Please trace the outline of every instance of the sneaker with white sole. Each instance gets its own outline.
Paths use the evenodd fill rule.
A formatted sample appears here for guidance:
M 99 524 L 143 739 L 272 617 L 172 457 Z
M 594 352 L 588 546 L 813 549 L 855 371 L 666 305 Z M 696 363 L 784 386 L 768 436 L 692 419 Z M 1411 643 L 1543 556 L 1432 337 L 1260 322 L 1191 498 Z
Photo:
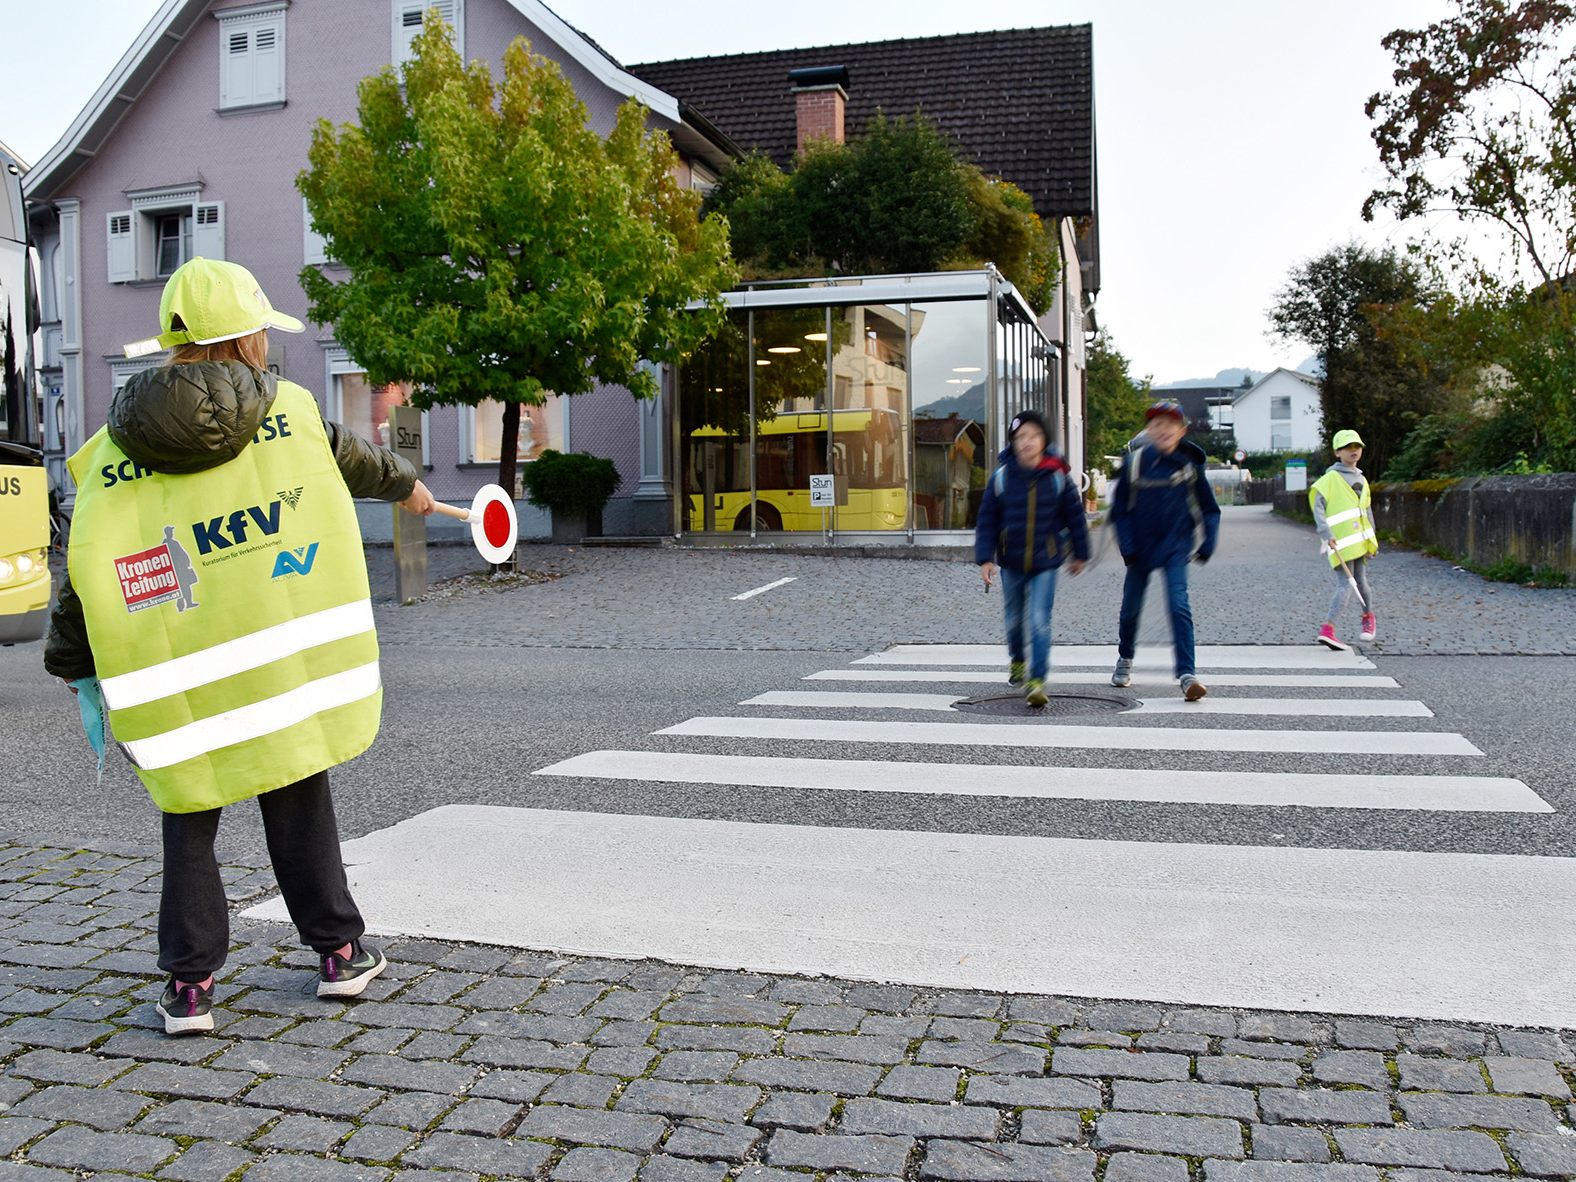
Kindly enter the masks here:
M 1194 675 L 1186 675 L 1179 679 L 1185 700 L 1189 702 L 1197 702 L 1207 695 L 1208 691 L 1206 686 Z
M 1132 679 L 1132 667 L 1133 663 L 1131 659 L 1119 658 L 1110 679 L 1110 685 L 1119 688 L 1125 688 L 1131 685 Z
M 1365 613 L 1362 617 L 1360 635 L 1360 639 L 1365 642 L 1375 640 L 1377 633 L 1377 622 L 1375 613 Z
M 163 1019 L 166 1034 L 176 1035 L 206 1032 L 215 1028 L 211 1010 L 213 994 L 212 985 L 205 989 L 196 984 L 181 982 L 172 977 L 155 1009 Z
M 1030 679 L 1025 686 L 1025 700 L 1027 705 L 1032 708 L 1042 708 L 1048 704 L 1048 695 L 1041 679 Z
M 319 981 L 317 987 L 317 997 L 350 997 L 360 995 L 372 980 L 382 972 L 387 962 L 380 950 L 373 945 L 364 945 L 358 940 L 352 943 L 352 956 L 346 959 L 333 952 L 322 955 Z
M 1350 651 L 1349 646 L 1338 639 L 1335 633 L 1333 624 L 1326 622 L 1321 627 L 1317 639 L 1319 643 L 1334 651 Z

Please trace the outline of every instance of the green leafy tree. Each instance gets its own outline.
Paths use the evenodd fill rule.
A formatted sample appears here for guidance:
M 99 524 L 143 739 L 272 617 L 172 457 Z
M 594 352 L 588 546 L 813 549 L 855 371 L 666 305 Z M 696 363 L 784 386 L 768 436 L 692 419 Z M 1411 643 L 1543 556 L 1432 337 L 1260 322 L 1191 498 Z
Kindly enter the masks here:
M 786 175 L 763 156 L 748 156 L 728 169 L 706 201 L 706 211 L 726 214 L 731 225 L 733 252 L 753 278 L 839 273 L 921 272 L 994 262 L 1037 311 L 1051 305 L 1060 267 L 1058 244 L 1022 190 L 959 160 L 945 136 L 919 113 L 891 121 L 879 113 L 860 138 L 845 144 L 812 140 Z
M 719 293 L 736 280 L 724 220 L 700 222 L 698 199 L 675 180 L 676 158 L 666 135 L 646 130 L 647 110 L 632 100 L 622 105 L 606 140 L 588 126 L 587 111 L 558 67 L 518 39 L 506 50 L 498 84 L 484 62 L 463 63 L 435 10 L 430 12 L 401 78 L 389 66 L 359 83 L 358 122 L 336 128 L 320 120 L 298 185 L 328 254 L 350 273 L 337 282 L 311 266 L 300 275 L 315 322 L 328 323 L 375 383 L 411 380 L 418 406 L 498 400 L 505 407 L 498 483 L 513 488 L 521 405 L 588 391 L 600 384 L 623 385 L 641 399 L 656 396 L 656 382 L 641 361 L 679 361 L 715 331 L 724 320 Z
M 1086 391 L 1085 396 L 1086 450 L 1091 467 L 1103 465 L 1105 456 L 1121 456 L 1126 450 L 1128 442 L 1143 428 L 1145 411 L 1149 402 L 1150 380 L 1137 381 L 1131 376 L 1129 359 L 1117 348 L 1108 331 L 1102 328 L 1091 339 L 1086 350 Z
M 1365 440 L 1365 465 L 1380 472 L 1416 423 L 1438 405 L 1449 375 L 1436 364 L 1440 358 L 1401 348 L 1395 340 L 1380 335 L 1377 324 L 1400 307 L 1430 305 L 1437 296 L 1418 265 L 1391 249 L 1377 250 L 1351 242 L 1294 266 L 1269 311 L 1272 335 L 1284 341 L 1301 342 L 1315 349 L 1322 368 L 1323 431 L 1326 442 L 1338 430 L 1354 426 Z
M 1471 406 L 1450 408 L 1409 451 L 1405 470 L 1449 465 L 1459 471 L 1530 463 L 1576 469 L 1576 307 L 1572 280 L 1576 258 L 1576 6 L 1559 0 L 1455 0 L 1451 13 L 1420 30 L 1395 29 L 1382 42 L 1396 60 L 1392 89 L 1372 96 L 1367 107 L 1387 182 L 1364 202 L 1366 218 L 1382 207 L 1407 220 L 1447 213 L 1496 231 L 1508 254 L 1498 265 L 1476 258 L 1462 241 L 1431 244 L 1441 266 L 1453 272 L 1458 295 L 1433 318 L 1401 324 L 1398 335 L 1415 346 L 1451 355 L 1459 372 L 1472 378 Z M 1506 380 L 1478 381 L 1489 373 Z
M 1365 218 L 1386 207 L 1402 220 L 1446 212 L 1497 228 L 1545 285 L 1565 277 L 1576 260 L 1576 60 L 1569 45 L 1576 8 L 1558 0 L 1455 0 L 1453 13 L 1420 30 L 1395 29 L 1381 43 L 1395 57 L 1394 89 L 1371 96 L 1366 108 L 1388 184 L 1372 193 L 1363 205 Z

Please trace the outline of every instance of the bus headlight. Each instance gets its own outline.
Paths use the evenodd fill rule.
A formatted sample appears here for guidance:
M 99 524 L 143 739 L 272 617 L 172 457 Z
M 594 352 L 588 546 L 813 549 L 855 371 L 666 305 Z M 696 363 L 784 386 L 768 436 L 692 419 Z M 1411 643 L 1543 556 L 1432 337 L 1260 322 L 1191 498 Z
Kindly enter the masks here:
M 0 557 L 0 587 L 5 587 L 22 584 L 40 576 L 47 568 L 46 550 L 38 549 Z

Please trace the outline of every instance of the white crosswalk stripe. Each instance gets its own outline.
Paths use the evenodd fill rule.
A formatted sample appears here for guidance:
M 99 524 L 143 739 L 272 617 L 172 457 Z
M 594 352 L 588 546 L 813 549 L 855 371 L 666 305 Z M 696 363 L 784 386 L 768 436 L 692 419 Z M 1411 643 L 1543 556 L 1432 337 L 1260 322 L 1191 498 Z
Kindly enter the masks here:
M 1421 701 L 1396 699 L 1218 698 L 1189 703 L 1179 698 L 1145 698 L 1123 715 L 1173 713 L 1193 715 L 1285 716 L 1364 718 L 1368 717 L 1433 717 L 1433 713 Z M 880 708 L 956 712 L 956 704 L 967 699 L 962 695 L 907 693 L 812 691 L 771 691 L 743 701 L 739 705 L 817 708 L 861 709 Z
M 1482 756 L 1482 752 L 1459 734 L 1440 732 L 1197 729 L 1193 728 L 1055 725 L 1037 726 L 1018 723 L 926 722 L 775 718 L 697 717 L 655 733 L 662 735 L 682 735 L 755 739 L 1009 748 L 1092 748 L 1128 751 L 1247 752 L 1325 754 Z
M 645 749 L 592 750 L 534 771 L 539 783 L 624 782 L 657 812 L 688 790 L 710 812 L 730 791 L 835 793 L 846 817 L 903 815 L 859 800 L 934 797 L 933 824 L 891 829 L 448 805 L 345 845 L 353 884 L 377 930 L 758 971 L 837 975 L 931 986 L 1538 1025 L 1569 1025 L 1565 982 L 1575 961 L 1576 859 L 1430 851 L 1437 828 L 1414 849 L 1322 849 L 1275 844 L 948 832 L 948 825 L 1003 824 L 981 809 L 1134 810 L 1195 818 L 1251 817 L 1267 839 L 1284 814 L 1349 819 L 1554 813 L 1523 781 L 1497 776 L 1468 736 L 1439 728 L 1426 702 L 1386 694 L 1402 688 L 1364 656 L 1307 646 L 1199 646 L 1197 663 L 1213 692 L 1199 704 L 1181 701 L 1165 647 L 1141 648 L 1133 680 L 1137 708 L 1089 719 L 1023 715 L 996 722 L 955 709 L 965 696 L 1006 694 L 1006 651 L 998 645 L 903 645 L 801 678 L 815 688 L 769 689 L 739 703 L 738 715 L 690 717 L 652 733 Z M 1056 645 L 1049 684 L 1096 693 L 1109 677 L 1115 646 Z M 925 719 L 856 717 L 868 711 L 925 711 Z M 284 919 L 277 900 L 246 914 Z
M 963 669 L 875 668 L 863 666 L 857 668 L 825 670 L 806 675 L 802 680 L 877 683 L 991 684 L 1005 686 L 1009 677 L 1004 670 L 989 672 Z M 1375 674 L 1333 674 L 1311 671 L 1297 674 L 1210 673 L 1210 688 L 1265 687 L 1325 689 L 1348 688 L 1382 689 L 1400 688 L 1395 679 Z M 1109 669 L 1069 670 L 1052 669 L 1046 679 L 1049 685 L 1109 686 Z M 1167 672 L 1151 669 L 1134 668 L 1132 680 L 1133 687 L 1175 685 L 1177 680 Z
M 1554 811 L 1520 780 L 1496 777 L 1277 773 L 966 764 L 905 761 L 821 759 L 621 750 L 591 752 L 540 769 L 535 775 L 677 783 L 944 795 L 1370 809 L 1547 813 Z
M 1202 645 L 1195 648 L 1198 672 L 1229 669 L 1287 669 L 1332 670 L 1373 669 L 1373 662 L 1353 651 L 1339 652 L 1315 646 L 1222 646 Z M 1007 665 L 1007 649 L 996 645 L 937 645 L 898 645 L 887 651 L 858 658 L 855 665 Z M 1115 645 L 1053 645 L 1051 652 L 1051 665 L 1065 667 L 1112 666 L 1118 656 Z M 1134 661 L 1141 667 L 1170 667 L 1170 647 L 1139 646 Z

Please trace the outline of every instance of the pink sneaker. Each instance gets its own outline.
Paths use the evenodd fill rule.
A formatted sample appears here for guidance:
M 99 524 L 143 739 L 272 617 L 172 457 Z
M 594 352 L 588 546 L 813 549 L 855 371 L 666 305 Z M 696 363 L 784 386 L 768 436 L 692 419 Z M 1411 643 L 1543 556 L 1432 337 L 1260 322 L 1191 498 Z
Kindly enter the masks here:
M 1362 616 L 1361 624 L 1360 639 L 1364 641 L 1371 641 L 1376 638 L 1377 630 L 1376 614 L 1372 613 L 1367 613 Z
M 1349 646 L 1338 639 L 1335 633 L 1333 624 L 1327 622 L 1321 626 L 1318 637 L 1318 642 L 1335 651 L 1349 651 Z

